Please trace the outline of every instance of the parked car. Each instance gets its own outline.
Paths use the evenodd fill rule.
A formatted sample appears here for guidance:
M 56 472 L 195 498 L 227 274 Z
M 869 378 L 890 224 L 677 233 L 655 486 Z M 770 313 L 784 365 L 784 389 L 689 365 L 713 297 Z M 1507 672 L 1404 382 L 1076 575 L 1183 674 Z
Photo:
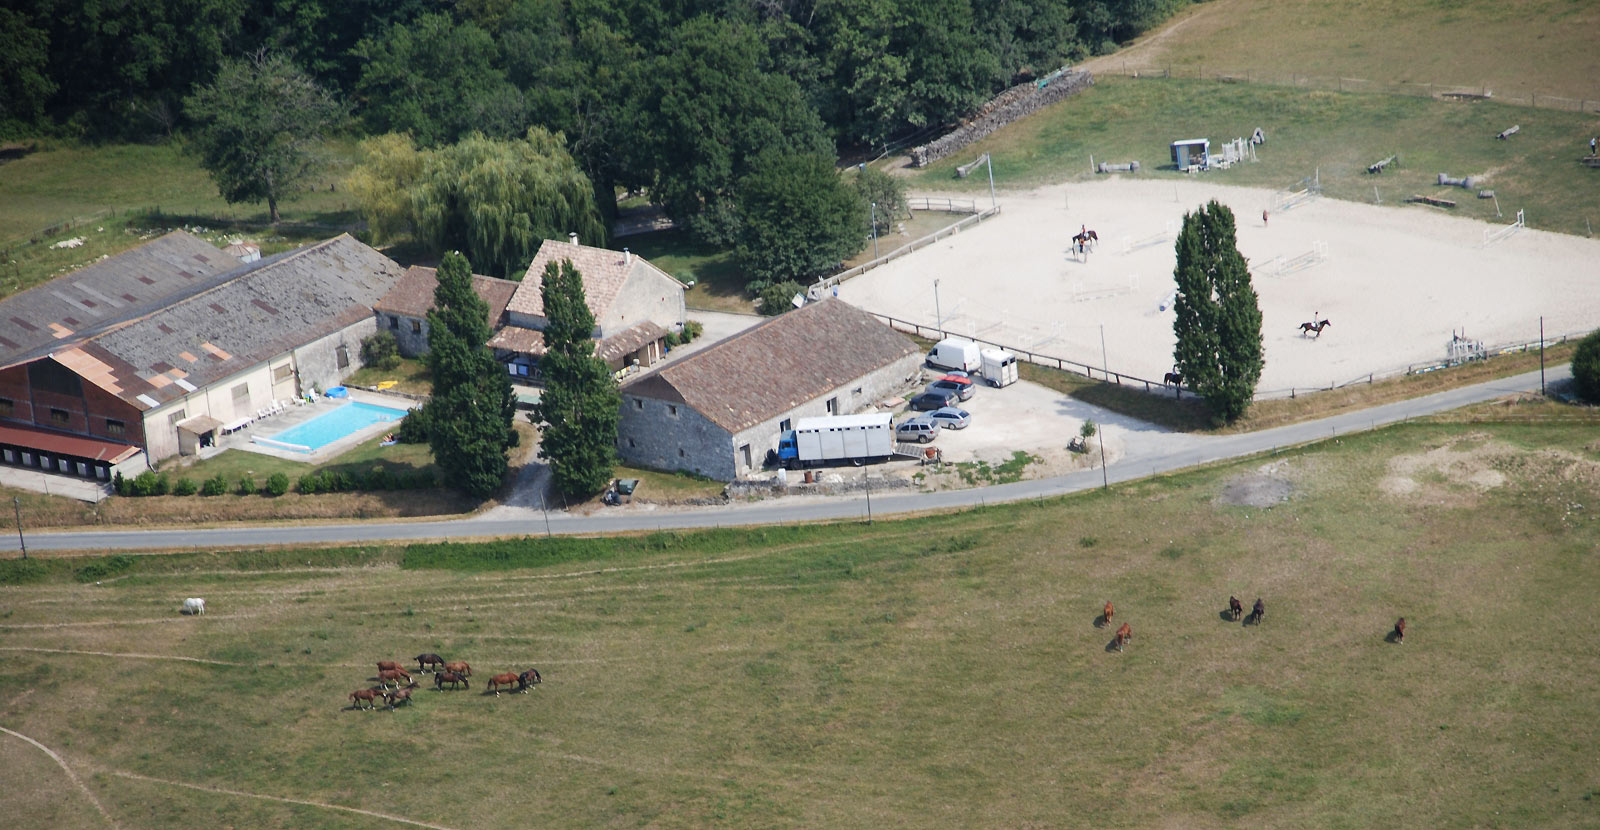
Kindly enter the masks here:
M 927 416 L 916 416 L 903 421 L 895 427 L 895 436 L 897 441 L 928 443 L 936 438 L 940 430 L 940 426 Z
M 953 391 L 957 394 L 959 400 L 964 401 L 970 399 L 975 391 L 975 386 L 970 379 L 966 378 L 947 375 L 929 385 L 929 390 L 942 389 Z
M 956 407 L 945 407 L 930 412 L 925 416 L 942 427 L 948 429 L 964 429 L 971 423 L 971 415 L 966 411 Z
M 954 391 L 946 389 L 932 389 L 911 399 L 910 404 L 912 410 L 921 411 L 935 410 L 954 405 L 958 399 L 958 394 Z

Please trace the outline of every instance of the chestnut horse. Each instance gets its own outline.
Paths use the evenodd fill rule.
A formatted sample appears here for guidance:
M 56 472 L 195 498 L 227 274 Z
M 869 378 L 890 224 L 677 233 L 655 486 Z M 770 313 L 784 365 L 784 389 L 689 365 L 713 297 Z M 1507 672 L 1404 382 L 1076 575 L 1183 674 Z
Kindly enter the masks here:
M 1326 319 L 1323 319 L 1310 322 L 1304 322 L 1298 326 L 1302 336 L 1316 335 L 1318 338 L 1324 329 L 1331 326 L 1331 321 Z
M 397 670 L 403 668 L 398 662 L 392 661 L 378 661 L 376 664 L 378 671 L 391 670 Z
M 500 687 L 507 687 L 519 683 L 519 674 L 509 672 L 492 676 L 488 682 L 488 690 L 494 692 L 496 696 L 500 696 Z
M 382 690 L 376 686 L 375 688 L 361 689 L 352 692 L 347 698 L 353 702 L 352 708 L 357 709 L 361 709 L 360 702 L 365 700 L 368 704 L 368 709 L 375 708 L 375 700 L 382 695 Z
M 445 671 L 457 673 L 463 677 L 471 677 L 472 671 L 468 663 L 463 661 L 444 662 Z
M 410 674 L 403 669 L 387 669 L 379 671 L 378 678 L 381 684 L 386 687 L 392 683 L 397 690 L 400 687 L 402 679 L 407 682 L 411 682 L 412 678 Z
M 439 655 L 431 653 L 419 654 L 415 659 L 418 663 L 418 667 L 419 673 L 425 671 L 427 667 L 432 667 L 436 668 L 443 665 L 445 661 Z
M 518 679 L 523 689 L 531 685 L 536 685 L 542 683 L 542 678 L 537 669 L 532 668 L 519 674 Z
M 1242 602 L 1236 597 L 1230 596 L 1229 605 L 1229 611 L 1231 618 L 1235 621 L 1239 621 L 1243 613 L 1243 609 Z
M 1104 625 L 1109 625 L 1114 614 L 1114 607 L 1111 601 L 1107 601 L 1104 606 L 1102 618 Z
M 1125 622 L 1116 632 L 1114 641 L 1117 649 L 1120 652 L 1124 650 L 1125 645 L 1131 638 L 1131 626 Z
M 449 671 L 435 673 L 435 685 L 437 690 L 442 690 L 443 684 L 447 682 L 452 684 L 452 688 L 459 688 L 459 686 L 464 686 L 470 690 L 470 684 L 464 676 L 455 672 Z
M 1395 625 L 1393 632 L 1394 641 L 1399 644 L 1403 644 L 1404 640 L 1406 625 L 1406 621 L 1404 617 L 1400 617 Z
M 385 695 L 388 706 L 391 710 L 397 707 L 400 703 L 410 704 L 412 697 L 412 691 L 419 685 L 414 682 Z

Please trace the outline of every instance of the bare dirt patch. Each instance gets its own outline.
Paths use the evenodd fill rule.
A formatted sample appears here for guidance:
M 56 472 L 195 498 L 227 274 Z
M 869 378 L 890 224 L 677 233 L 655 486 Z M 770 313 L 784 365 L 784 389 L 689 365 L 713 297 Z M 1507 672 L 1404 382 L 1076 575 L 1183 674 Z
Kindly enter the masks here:
M 1222 504 L 1260 508 L 1270 508 L 1288 501 L 1296 490 L 1288 461 L 1280 460 L 1263 465 L 1254 472 L 1236 477 L 1226 482 L 1217 500 Z
M 1562 450 L 1546 449 L 1533 452 L 1520 449 L 1504 442 L 1491 440 L 1485 433 L 1471 433 L 1420 453 L 1396 456 L 1388 462 L 1388 474 L 1378 482 L 1379 489 L 1389 496 L 1437 500 L 1450 495 L 1481 494 L 1506 485 L 1514 479 L 1529 480 L 1548 479 L 1560 482 L 1587 484 L 1600 480 L 1600 463 Z

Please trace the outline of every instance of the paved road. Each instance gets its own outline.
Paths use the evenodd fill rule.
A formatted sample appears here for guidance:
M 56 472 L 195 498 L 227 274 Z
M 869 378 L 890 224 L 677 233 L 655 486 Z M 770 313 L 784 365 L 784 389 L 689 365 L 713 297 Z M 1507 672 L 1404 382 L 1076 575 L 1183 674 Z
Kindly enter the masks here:
M 512 519 L 489 516 L 443 521 L 354 523 L 330 525 L 261 526 L 206 529 L 83 531 L 27 534 L 29 549 L 90 550 L 182 549 L 537 535 L 547 530 L 542 514 L 530 512 Z M 1239 435 L 1198 437 L 1183 449 L 1158 457 L 1140 456 L 1108 467 L 1109 481 L 1118 482 L 1295 445 L 1445 411 L 1539 387 L 1539 372 L 1534 372 L 1314 421 Z M 550 534 L 582 534 L 740 525 L 781 524 L 866 517 L 865 497 L 783 499 L 678 511 L 613 511 L 592 517 L 552 512 L 547 520 Z M 938 492 L 885 494 L 871 499 L 873 516 L 940 510 L 1058 495 L 1101 486 L 1101 470 L 1086 470 L 1063 476 L 974 489 Z M 1548 370 L 1551 383 L 1571 377 L 1568 365 Z M 0 540 L 0 550 L 17 551 L 15 538 Z

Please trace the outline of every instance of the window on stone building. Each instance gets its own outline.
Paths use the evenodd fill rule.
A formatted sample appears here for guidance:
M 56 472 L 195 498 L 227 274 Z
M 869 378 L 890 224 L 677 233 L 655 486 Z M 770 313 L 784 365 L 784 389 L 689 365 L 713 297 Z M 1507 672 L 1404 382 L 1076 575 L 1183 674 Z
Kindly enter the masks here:
M 684 449 L 680 448 L 678 450 L 678 454 L 680 458 L 686 457 L 686 453 Z
M 169 417 L 169 426 L 174 427 L 175 428 L 177 424 L 187 418 L 186 410 L 180 409 L 171 414 Z
M 643 410 L 642 400 L 640 399 L 633 399 L 633 402 L 637 410 Z
M 393 315 L 389 315 L 389 328 L 392 330 L 399 330 L 399 320 L 397 316 Z
M 68 411 L 62 409 L 50 408 L 50 418 L 53 423 L 59 425 L 65 425 L 69 423 L 70 415 Z
M 234 409 L 236 414 L 243 416 L 250 407 L 250 394 L 247 382 L 232 387 L 231 394 Z
M 341 345 L 336 348 L 336 362 L 337 368 L 341 369 L 348 368 L 350 363 L 348 346 Z
M 791 419 L 783 419 L 779 424 L 780 432 L 786 432 L 792 429 Z
M 678 415 L 678 410 L 676 405 L 669 405 L 669 415 L 674 416 L 674 417 Z
M 124 421 L 112 419 L 106 419 L 106 431 L 108 435 L 115 436 L 121 436 L 125 434 L 126 430 Z
M 628 437 L 627 441 L 629 448 L 635 448 L 636 446 L 634 439 Z
M 289 363 L 285 363 L 273 369 L 273 383 L 280 383 L 286 382 L 291 379 L 293 372 L 293 366 Z
M 839 414 L 838 399 L 836 398 L 830 398 L 827 402 L 826 406 L 827 412 L 831 415 L 835 415 Z
M 413 319 L 411 322 L 411 329 L 412 333 L 421 333 L 422 329 L 422 320 Z

